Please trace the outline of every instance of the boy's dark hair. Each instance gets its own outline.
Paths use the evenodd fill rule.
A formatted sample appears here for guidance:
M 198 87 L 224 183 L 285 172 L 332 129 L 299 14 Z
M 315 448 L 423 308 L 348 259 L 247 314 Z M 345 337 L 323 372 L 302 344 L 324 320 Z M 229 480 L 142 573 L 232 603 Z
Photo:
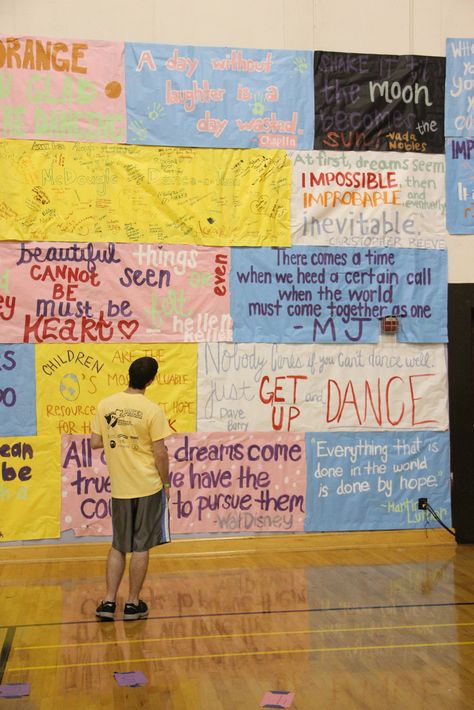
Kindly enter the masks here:
M 153 357 L 141 357 L 134 361 L 129 368 L 129 387 L 136 389 L 144 389 L 149 382 L 154 379 L 158 370 L 158 362 Z

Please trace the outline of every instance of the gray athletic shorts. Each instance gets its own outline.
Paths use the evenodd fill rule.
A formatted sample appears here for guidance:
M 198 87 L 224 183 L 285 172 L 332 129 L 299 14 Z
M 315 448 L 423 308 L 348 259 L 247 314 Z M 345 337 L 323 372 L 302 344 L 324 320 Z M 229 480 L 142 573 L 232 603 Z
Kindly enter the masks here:
M 170 542 L 169 519 L 169 512 L 168 503 L 165 491 L 162 489 L 153 495 L 130 499 L 124 499 L 112 498 L 112 520 L 113 534 L 112 547 L 123 553 L 132 552 L 141 552 L 146 551 L 153 547 Z

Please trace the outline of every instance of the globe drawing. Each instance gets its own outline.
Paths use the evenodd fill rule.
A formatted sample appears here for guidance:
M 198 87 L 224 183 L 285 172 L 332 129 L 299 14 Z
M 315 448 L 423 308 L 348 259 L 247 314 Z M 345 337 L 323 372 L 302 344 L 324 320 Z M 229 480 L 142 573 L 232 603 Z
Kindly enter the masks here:
M 70 373 L 64 375 L 60 383 L 60 391 L 63 397 L 68 401 L 73 401 L 77 399 L 80 393 L 80 386 L 78 377 L 74 373 Z

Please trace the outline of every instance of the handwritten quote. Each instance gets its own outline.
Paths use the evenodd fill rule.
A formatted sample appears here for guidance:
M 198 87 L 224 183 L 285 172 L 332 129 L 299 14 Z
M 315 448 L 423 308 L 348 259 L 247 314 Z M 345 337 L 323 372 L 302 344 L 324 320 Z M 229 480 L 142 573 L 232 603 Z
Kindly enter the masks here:
M 446 207 L 444 197 L 445 162 L 443 156 L 389 155 L 372 151 L 363 152 L 349 151 L 297 151 L 289 153 L 293 166 L 291 213 L 291 227 L 293 244 L 331 245 L 348 247 L 429 248 L 446 249 Z
M 469 137 L 474 136 L 474 38 L 447 38 L 446 43 L 446 85 L 445 102 L 446 124 L 445 136 L 456 137 L 464 136 Z
M 126 134 L 125 73 L 123 63 L 123 44 L 114 42 L 54 39 L 35 37 L 14 37 L 0 36 L 0 135 L 4 138 L 21 138 L 110 143 L 125 142 Z
M 314 131 L 313 86 L 313 57 L 310 51 L 299 51 L 162 45 L 127 42 L 125 52 L 127 96 L 128 143 L 137 144 L 220 147 L 265 148 L 279 149 L 312 147 Z
M 306 482 L 304 437 L 300 435 L 219 434 L 184 434 L 167 439 L 170 461 L 170 502 L 171 532 L 179 534 L 189 534 L 201 532 L 224 533 L 247 532 L 279 532 L 302 531 L 304 523 Z M 110 509 L 110 480 L 103 455 L 91 451 L 89 438 L 84 436 L 64 436 L 62 457 L 63 495 L 62 529 L 74 529 L 76 535 L 107 535 L 111 534 Z
M 444 153 L 444 97 L 445 61 L 443 57 L 351 53 L 316 51 L 315 56 L 315 148 L 329 150 L 366 150 L 423 153 Z
M 424 345 L 422 349 L 408 344 L 384 345 L 337 345 L 238 344 L 209 344 L 199 345 L 198 372 L 198 431 L 319 431 L 337 429 L 341 430 L 384 429 L 423 429 L 442 430 L 448 427 L 447 379 L 445 348 L 441 345 Z
M 184 247 L 143 244 L 131 245 L 113 244 L 81 244 L 0 242 L 0 262 L 4 270 L 0 284 L 0 317 L 4 322 L 0 337 L 5 342 L 153 342 L 158 338 L 162 341 L 232 340 L 232 326 L 229 311 L 229 292 L 230 250 L 199 247 Z
M 401 342 L 445 342 L 447 338 L 447 254 L 442 250 L 309 248 L 295 247 L 289 249 L 233 249 L 232 254 L 233 270 L 231 276 L 231 313 L 234 324 L 234 340 L 240 342 L 378 342 L 380 334 L 380 319 L 390 315 L 398 317 L 400 323 L 398 338 Z
M 0 525 L 1 541 L 34 540 L 60 537 L 60 475 L 59 438 L 41 436 L 33 437 L 19 435 L 14 437 L 0 439 Z
M 196 415 L 196 391 L 197 349 L 195 344 L 164 344 L 149 345 L 91 345 L 41 344 L 36 346 L 36 371 L 38 432 L 54 434 L 89 434 L 97 403 L 106 396 L 128 387 L 128 368 L 137 357 L 148 356 L 156 358 L 159 364 L 159 370 L 153 384 L 147 389 L 147 397 L 160 404 L 164 409 L 172 431 L 194 431 Z
M 367 432 L 358 434 L 341 433 L 324 435 L 317 433 L 306 435 L 308 475 L 308 513 L 305 525 L 307 531 L 365 530 L 416 528 L 426 527 L 428 513 L 418 509 L 418 497 L 426 497 L 446 525 L 451 524 L 449 445 L 449 432 Z

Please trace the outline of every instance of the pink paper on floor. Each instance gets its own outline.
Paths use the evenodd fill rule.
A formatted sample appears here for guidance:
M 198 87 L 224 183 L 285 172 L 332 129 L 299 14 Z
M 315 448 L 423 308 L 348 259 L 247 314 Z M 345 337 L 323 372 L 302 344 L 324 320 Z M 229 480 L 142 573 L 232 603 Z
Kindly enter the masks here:
M 291 692 L 285 691 L 268 691 L 262 699 L 261 704 L 260 702 L 261 707 L 272 708 L 289 708 L 294 700 L 295 694 Z

